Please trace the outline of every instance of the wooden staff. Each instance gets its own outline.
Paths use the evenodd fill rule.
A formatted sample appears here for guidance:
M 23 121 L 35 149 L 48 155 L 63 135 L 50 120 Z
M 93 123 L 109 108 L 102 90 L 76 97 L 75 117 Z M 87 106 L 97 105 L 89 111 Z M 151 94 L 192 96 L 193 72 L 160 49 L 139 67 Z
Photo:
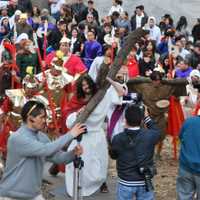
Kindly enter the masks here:
M 45 89 L 47 92 L 49 104 L 52 114 L 53 123 L 54 123 L 56 129 L 57 131 L 59 127 L 58 124 L 56 115 L 55 106 L 53 100 L 53 96 L 51 91 L 50 90 L 48 86 L 45 70 L 45 64 L 46 63 L 42 62 L 42 58 L 40 52 L 37 41 L 37 36 L 35 32 L 34 34 L 34 41 L 36 48 L 37 53 L 40 65 L 41 65 L 42 72 L 43 76 L 43 80 L 45 84 Z M 43 50 L 46 51 L 46 49 Z
M 169 38 L 168 44 L 169 60 L 169 77 L 167 78 L 173 79 L 173 71 L 174 65 L 173 61 L 172 48 L 172 41 L 170 36 Z M 172 143 L 173 145 L 173 156 L 174 160 L 177 160 L 177 137 L 174 133 L 173 135 Z M 174 105 L 174 101 L 175 101 L 174 97 L 170 97 L 170 104 L 173 105 Z

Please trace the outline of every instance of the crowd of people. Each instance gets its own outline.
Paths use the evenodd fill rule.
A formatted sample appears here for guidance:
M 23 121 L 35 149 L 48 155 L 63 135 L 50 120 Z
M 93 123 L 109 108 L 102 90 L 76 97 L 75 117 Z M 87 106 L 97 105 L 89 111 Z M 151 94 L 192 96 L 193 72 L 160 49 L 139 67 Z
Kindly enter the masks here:
M 195 131 L 194 140 L 184 144 L 188 127 L 193 128 L 193 121 L 188 121 L 181 127 L 185 119 L 199 114 L 200 103 L 199 99 L 200 81 L 200 18 L 190 31 L 186 16 L 181 16 L 175 25 L 173 16 L 169 14 L 164 14 L 158 22 L 152 14 L 145 11 L 144 5 L 133 6 L 133 13 L 126 12 L 122 0 L 113 0 L 112 6 L 106 16 L 100 16 L 93 0 L 84 1 L 80 0 L 49 0 L 49 7 L 42 9 L 36 5 L 32 5 L 31 0 L 0 0 L 0 7 L 0 152 L 6 167 L 0 188 L 0 199 L 43 199 L 40 193 L 44 161 L 48 160 L 54 163 L 49 170 L 50 174 L 56 176 L 60 171 L 65 172 L 66 190 L 71 197 L 73 193 L 73 166 L 72 162 L 76 156 L 82 155 L 85 165 L 83 169 L 83 196 L 90 196 L 99 189 L 103 192 L 108 192 L 108 188 L 106 183 L 109 158 L 108 149 L 112 158 L 117 160 L 117 168 L 119 179 L 117 200 L 131 200 L 135 194 L 137 199 L 155 199 L 153 192 L 147 190 L 145 178 L 149 165 L 153 165 L 154 149 L 157 143 L 156 155 L 160 157 L 163 142 L 167 133 L 173 136 L 175 145 L 181 128 L 181 160 L 179 177 L 177 183 L 178 199 L 191 199 L 193 195 L 200 196 L 198 174 L 199 159 L 198 139 L 198 135 Z M 107 90 L 103 98 L 85 121 L 88 133 L 84 135 L 80 147 L 73 138 L 84 132 L 82 124 L 75 124 L 77 117 L 83 113 L 88 103 L 109 82 L 110 86 Z M 140 36 L 124 59 L 114 80 L 107 77 L 120 50 L 126 48 L 127 38 L 132 34 L 137 34 L 140 29 L 145 30 L 145 35 Z M 29 170 L 33 171 L 35 178 L 29 185 Z M 184 185 L 184 175 L 186 171 L 191 182 Z M 198 119 L 194 116 L 194 123 L 198 128 Z M 190 151 L 186 150 L 187 145 L 195 147 Z M 49 138 L 42 134 L 35 134 L 39 131 L 45 132 Z M 190 189 L 183 189 L 188 186 L 195 182 Z M 140 128 L 142 121 L 145 128 Z M 17 185 L 18 179 L 23 180 Z M 145 104 L 144 108 L 137 108 Z M 143 149 L 150 149 L 145 153 Z M 133 156 L 130 152 L 135 152 Z M 141 172 L 143 168 L 145 173 Z

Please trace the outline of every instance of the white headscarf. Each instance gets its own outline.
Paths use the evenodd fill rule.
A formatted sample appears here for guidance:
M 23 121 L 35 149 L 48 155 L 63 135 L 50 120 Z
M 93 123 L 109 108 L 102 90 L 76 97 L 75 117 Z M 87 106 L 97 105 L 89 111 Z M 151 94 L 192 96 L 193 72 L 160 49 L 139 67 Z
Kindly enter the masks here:
M 25 33 L 23 33 L 19 35 L 16 40 L 15 44 L 22 42 L 20 41 L 24 39 L 27 40 L 29 39 L 28 35 Z
M 155 25 L 156 25 L 156 18 L 154 16 L 150 16 L 148 19 L 148 23 L 147 21 L 148 27 L 149 27 L 150 20 L 153 20 Z
M 12 29 L 15 23 L 15 17 L 17 16 L 19 16 L 23 13 L 19 10 L 16 10 L 13 16 L 11 16 L 9 20 L 10 28 Z
M 200 79 L 200 71 L 196 69 L 195 69 L 191 71 L 188 78 L 187 79 L 190 84 L 192 84 L 192 77 L 196 76 L 197 77 Z

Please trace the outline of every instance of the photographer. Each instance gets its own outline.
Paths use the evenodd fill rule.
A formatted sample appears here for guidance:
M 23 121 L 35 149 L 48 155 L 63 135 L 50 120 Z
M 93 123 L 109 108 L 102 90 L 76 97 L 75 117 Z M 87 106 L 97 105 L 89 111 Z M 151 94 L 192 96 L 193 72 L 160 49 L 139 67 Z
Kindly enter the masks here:
M 9 199 L 7 200 L 18 199 L 44 200 L 41 194 L 42 177 L 43 173 L 44 165 L 46 160 L 56 163 L 68 163 L 74 160 L 76 155 L 79 156 L 83 151 L 81 146 L 77 146 L 71 151 L 67 152 L 63 152 L 62 148 L 69 145 L 73 139 L 83 133 L 85 129 L 81 124 L 77 124 L 71 129 L 69 133 L 64 135 L 60 137 L 56 140 L 52 142 L 49 139 L 45 134 L 41 132 L 45 128 L 46 120 L 46 111 L 45 106 L 41 103 L 34 101 L 29 101 L 23 106 L 21 115 L 23 120 L 22 126 L 14 133 L 9 137 L 8 142 L 8 149 L 6 166 L 4 174 L 0 184 L 0 200 Z
M 112 158 L 117 160 L 118 181 L 117 192 L 117 200 L 132 200 L 134 197 L 139 200 L 153 200 L 154 198 L 153 186 L 152 185 L 151 180 L 155 174 L 155 170 L 153 160 L 154 150 L 155 144 L 159 141 L 160 133 L 159 129 L 157 128 L 155 124 L 148 115 L 147 110 L 142 109 L 140 105 L 129 104 L 125 111 L 125 131 L 115 136 L 112 141 L 110 153 Z M 142 128 L 141 125 L 143 119 L 144 124 L 147 128 Z

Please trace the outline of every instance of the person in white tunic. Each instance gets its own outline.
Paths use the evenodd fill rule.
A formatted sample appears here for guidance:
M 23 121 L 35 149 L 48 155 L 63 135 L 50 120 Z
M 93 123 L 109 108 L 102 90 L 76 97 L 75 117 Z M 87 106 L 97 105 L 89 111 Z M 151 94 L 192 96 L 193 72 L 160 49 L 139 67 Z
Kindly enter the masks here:
M 200 79 L 200 74 L 199 70 L 196 70 L 196 69 L 192 71 L 191 72 L 188 78 L 188 80 L 189 84 L 186 87 L 187 93 L 187 97 L 183 97 L 182 96 L 181 101 L 183 108 L 185 118 L 191 117 L 192 115 L 192 111 L 194 110 L 196 103 L 197 105 L 198 97 L 198 89 L 196 88 L 194 88 L 193 84 L 196 80 L 197 83 Z
M 119 84 L 113 81 L 108 78 L 111 83 L 112 81 L 112 86 L 108 89 L 104 97 L 88 118 L 85 123 L 87 127 L 87 134 L 83 135 L 81 145 L 83 146 L 84 152 L 82 156 L 84 163 L 82 181 L 82 196 L 89 196 L 96 192 L 106 180 L 107 176 L 108 162 L 108 152 L 106 136 L 103 125 L 104 125 L 104 121 L 109 108 L 113 104 L 122 104 L 122 96 L 124 95 L 124 91 L 123 87 Z M 70 165 L 66 165 L 66 171 L 65 176 L 67 193 L 71 196 L 73 195 L 73 174 L 74 168 L 73 164 L 68 164 Z M 78 113 L 72 113 L 67 119 L 67 127 L 71 127 L 75 120 Z M 76 144 L 76 140 L 70 145 L 69 149 L 73 148 Z

